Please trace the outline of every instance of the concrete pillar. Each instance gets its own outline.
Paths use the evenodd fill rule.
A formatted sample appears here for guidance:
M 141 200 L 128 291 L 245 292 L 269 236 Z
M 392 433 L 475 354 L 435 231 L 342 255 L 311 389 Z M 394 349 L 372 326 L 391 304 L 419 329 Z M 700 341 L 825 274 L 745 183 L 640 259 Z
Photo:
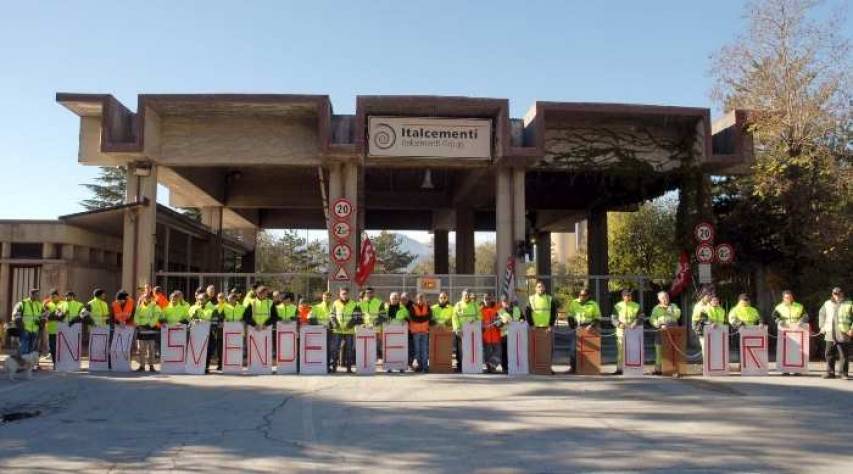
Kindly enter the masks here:
M 433 233 L 434 235 L 433 243 L 434 249 L 434 274 L 449 274 L 449 231 L 445 229 L 435 229 Z
M 223 270 L 224 251 L 222 245 L 222 232 L 223 210 L 223 206 L 216 206 L 212 207 L 200 207 L 201 223 L 208 227 L 214 235 L 209 242 L 207 257 L 207 271 L 215 272 L 219 272 Z
M 461 207 L 456 209 L 455 214 L 456 249 L 455 256 L 455 274 L 470 274 L 474 273 L 475 264 L 474 239 L 474 210 L 468 207 Z
M 170 271 L 169 266 L 170 262 L 171 250 L 171 228 L 168 226 L 164 226 L 164 233 L 163 254 L 162 259 L 163 263 L 162 270 L 166 272 Z
M 527 225 L 526 216 L 526 202 L 525 198 L 526 176 L 526 170 L 522 168 L 517 168 L 513 170 L 512 190 L 513 189 L 512 201 L 513 211 L 513 252 L 515 252 L 515 242 L 526 240 L 526 229 Z M 524 273 L 524 259 L 517 257 L 515 261 L 516 275 L 516 287 L 520 288 L 525 286 Z M 499 277 L 503 273 L 502 266 L 498 273 Z M 505 265 L 504 261 L 501 265 Z
M 4 261 L 11 257 L 11 242 L 0 242 L 0 257 L 3 261 L 0 265 L 0 321 L 7 321 L 12 311 L 12 306 L 15 303 L 10 301 L 11 297 L 11 275 L 10 264 Z
M 536 275 L 547 276 L 551 275 L 551 233 L 547 231 L 540 231 L 536 233 L 536 244 L 535 248 L 536 262 Z M 550 280 L 546 280 L 546 285 L 550 285 Z
M 122 287 L 132 294 L 136 294 L 136 289 L 146 284 L 153 284 L 156 229 L 157 175 L 156 165 L 146 164 L 130 164 L 127 168 L 127 182 L 126 203 L 140 203 L 140 206 L 129 208 L 124 211 L 123 253 L 122 272 Z
M 588 273 L 592 275 L 609 275 L 608 258 L 608 245 L 607 212 L 602 209 L 592 209 L 589 213 L 587 229 Z M 591 293 L 598 302 L 603 314 L 609 314 L 610 305 L 608 289 L 608 279 L 589 281 Z
M 355 290 L 353 280 L 357 265 L 357 255 L 358 251 L 357 244 L 359 231 L 357 224 L 358 209 L 345 221 L 350 224 L 351 230 L 350 235 L 347 239 L 341 240 L 337 239 L 333 232 L 333 227 L 336 221 L 334 214 L 329 208 L 329 217 L 328 228 L 330 247 L 329 286 L 331 291 L 336 292 L 338 288 L 344 286 L 351 287 L 351 291 Z M 331 163 L 329 167 L 328 193 L 329 205 L 333 206 L 336 200 L 344 198 L 350 201 L 352 205 L 357 207 L 358 199 L 358 189 L 361 184 L 359 178 L 360 171 L 358 165 L 354 163 Z M 337 263 L 330 253 L 336 245 L 347 245 L 350 249 L 350 257 L 348 261 Z M 347 280 L 340 280 L 334 279 L 341 268 L 346 274 Z
M 503 272 L 501 271 L 510 256 L 514 254 L 513 202 L 512 189 L 513 179 L 512 170 L 507 168 L 498 168 L 495 173 L 496 177 L 496 192 L 495 196 L 496 204 L 496 258 L 494 271 L 496 275 L 501 276 Z

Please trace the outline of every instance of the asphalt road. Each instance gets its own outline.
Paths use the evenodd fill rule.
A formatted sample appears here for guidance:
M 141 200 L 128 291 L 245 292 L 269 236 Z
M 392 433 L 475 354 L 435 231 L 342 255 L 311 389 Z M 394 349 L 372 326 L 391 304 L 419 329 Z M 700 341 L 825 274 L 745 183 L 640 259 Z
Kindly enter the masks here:
M 29 381 L 0 381 L 0 414 L 39 413 L 35 417 L 0 424 L 0 472 L 126 471 L 159 470 L 200 471 L 233 469 L 248 472 L 330 470 L 465 472 L 667 470 L 672 471 L 853 472 L 853 382 L 806 377 L 643 378 L 557 376 L 513 378 L 495 375 L 265 376 L 200 376 L 56 374 L 44 371 Z

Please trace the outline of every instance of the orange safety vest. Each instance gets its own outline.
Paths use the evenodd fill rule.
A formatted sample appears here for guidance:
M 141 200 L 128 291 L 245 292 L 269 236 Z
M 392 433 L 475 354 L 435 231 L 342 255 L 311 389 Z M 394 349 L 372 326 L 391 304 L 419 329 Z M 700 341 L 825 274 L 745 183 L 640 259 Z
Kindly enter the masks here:
M 498 305 L 494 305 L 490 307 L 486 306 L 481 308 L 481 312 L 483 329 L 483 344 L 499 344 L 501 341 L 501 333 L 499 328 L 494 326 L 488 327 L 493 324 L 498 317 Z
M 420 322 L 416 322 L 413 320 L 409 320 L 409 331 L 413 334 L 420 334 L 429 333 L 429 321 Z M 420 317 L 429 317 L 431 314 L 430 306 L 426 304 L 423 305 L 413 304 L 414 315 Z
M 130 297 L 128 297 L 123 307 L 117 300 L 112 303 L 112 310 L 114 318 L 118 322 L 122 322 L 129 323 L 133 313 L 134 305 L 134 300 Z
M 298 318 L 300 324 L 308 324 L 309 319 L 309 315 L 314 307 L 310 305 L 305 304 L 298 307 Z

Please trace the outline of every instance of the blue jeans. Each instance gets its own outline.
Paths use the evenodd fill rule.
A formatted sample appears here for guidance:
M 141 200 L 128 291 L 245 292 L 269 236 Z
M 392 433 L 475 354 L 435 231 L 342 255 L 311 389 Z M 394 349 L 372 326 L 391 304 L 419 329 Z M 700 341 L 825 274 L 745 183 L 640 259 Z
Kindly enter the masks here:
M 18 353 L 20 355 L 26 354 L 31 352 L 37 347 L 38 339 L 38 333 L 31 333 L 24 330 L 20 330 L 19 341 L 20 343 Z
M 425 371 L 428 366 L 429 338 L 429 334 L 425 333 L 417 333 L 412 335 L 414 349 L 415 359 L 418 363 L 418 367 L 421 371 Z

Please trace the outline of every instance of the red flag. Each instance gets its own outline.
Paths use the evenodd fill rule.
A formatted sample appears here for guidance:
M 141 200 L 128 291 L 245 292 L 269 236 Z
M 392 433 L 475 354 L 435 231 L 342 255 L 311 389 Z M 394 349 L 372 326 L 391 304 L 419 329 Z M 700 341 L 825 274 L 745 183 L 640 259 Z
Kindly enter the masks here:
M 376 261 L 376 257 L 374 248 L 371 242 L 367 236 L 365 236 L 361 243 L 360 258 L 354 281 L 359 286 L 363 286 L 371 274 L 373 273 Z
M 669 293 L 672 298 L 679 294 L 686 288 L 692 277 L 689 261 L 689 256 L 687 252 L 683 251 L 680 256 L 675 278 L 672 283 Z

